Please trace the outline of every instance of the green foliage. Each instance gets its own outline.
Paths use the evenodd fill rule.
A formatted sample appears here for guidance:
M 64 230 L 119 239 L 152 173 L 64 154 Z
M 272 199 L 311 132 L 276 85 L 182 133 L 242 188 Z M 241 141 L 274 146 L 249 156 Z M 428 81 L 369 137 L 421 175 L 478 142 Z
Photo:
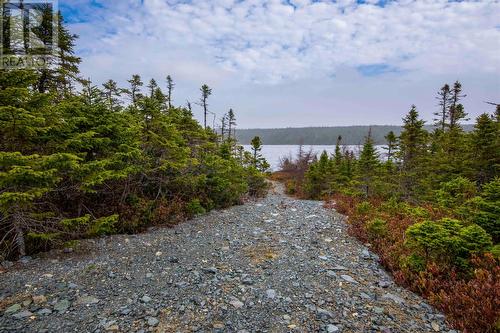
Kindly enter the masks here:
M 114 214 L 109 216 L 99 218 L 91 222 L 90 229 L 89 227 L 88 234 L 90 236 L 96 236 L 109 235 L 114 233 L 116 229 L 115 230 L 115 226 L 119 220 L 119 214 Z
M 481 254 L 489 250 L 492 245 L 491 238 L 480 226 L 474 224 L 470 225 L 465 225 L 461 222 L 453 219 L 446 218 L 436 222 L 432 221 L 426 221 L 414 224 L 407 229 L 406 233 L 408 246 L 416 251 L 416 254 L 421 256 L 427 261 L 442 262 L 461 266 L 465 265 L 472 254 Z
M 374 207 L 373 206 L 370 202 L 366 201 L 362 202 L 356 207 L 356 213 L 360 215 L 365 216 L 369 214 L 374 211 Z
M 426 266 L 426 260 L 421 256 L 416 254 L 412 254 L 410 255 L 402 258 L 401 260 L 401 264 L 402 268 L 405 268 L 415 272 L 420 272 L 425 270 Z
M 479 196 L 473 198 L 466 203 L 460 210 L 461 215 L 480 226 L 490 234 L 494 242 L 496 243 L 500 242 L 500 178 L 495 178 L 494 180 L 484 185 L 482 191 Z
M 387 233 L 387 223 L 384 219 L 376 218 L 369 222 L 368 221 L 367 228 L 368 232 L 371 238 L 376 239 L 385 236 Z
M 232 134 L 236 125 L 235 113 L 231 109 L 228 120 L 230 133 L 225 137 L 218 136 L 213 129 L 201 126 L 194 118 L 190 109 L 175 107 L 172 103 L 173 79 L 168 75 L 166 95 L 154 79 L 149 80 L 148 91 L 142 91 L 144 83 L 139 75 L 133 75 L 128 89 L 121 88 L 116 81 L 108 80 L 100 88 L 89 80 L 81 80 L 78 76 L 79 58 L 74 56 L 73 49 L 76 37 L 66 30 L 60 17 L 60 51 L 49 68 L 38 70 L 0 70 L 0 214 L 3 222 L 0 228 L 1 249 L 13 248 L 14 252 L 0 254 L 14 257 L 38 250 L 41 242 L 49 243 L 48 234 L 59 234 L 61 243 L 75 238 L 107 235 L 116 232 L 135 232 L 153 223 L 167 222 L 172 218 L 201 213 L 203 209 L 221 208 L 240 203 L 245 194 L 262 195 L 267 187 L 263 174 L 270 166 L 261 156 L 250 163 L 237 153 L 240 149 Z M 207 116 L 208 99 L 213 90 L 203 84 L 201 102 Z M 74 85 L 77 80 L 81 81 L 82 91 L 75 92 Z M 129 96 L 130 104 L 124 104 L 124 95 Z
M 206 213 L 206 211 L 204 207 L 201 204 L 199 199 L 194 199 L 187 203 L 186 208 L 187 213 L 191 216 L 193 216 L 200 215 Z
M 441 184 L 441 188 L 436 192 L 436 199 L 437 203 L 443 207 L 450 208 L 456 208 L 464 204 L 468 200 L 472 198 L 476 193 L 476 185 L 466 178 L 462 177 L 458 177 L 453 180 Z

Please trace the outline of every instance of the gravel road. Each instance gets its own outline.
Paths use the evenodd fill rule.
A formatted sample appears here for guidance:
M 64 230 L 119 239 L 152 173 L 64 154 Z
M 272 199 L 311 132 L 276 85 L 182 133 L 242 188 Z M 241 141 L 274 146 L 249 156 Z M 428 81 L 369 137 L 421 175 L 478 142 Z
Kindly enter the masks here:
M 53 251 L 15 264 L 0 274 L 0 332 L 303 332 L 456 332 L 447 328 L 444 316 L 425 303 L 421 297 L 395 285 L 366 247 L 348 235 L 343 216 L 323 208 L 320 202 L 291 199 L 283 195 L 281 185 L 274 185 L 274 190 L 264 199 L 202 216 L 173 228 L 155 228 L 138 235 L 118 235 L 100 239 L 83 241 L 75 252 Z

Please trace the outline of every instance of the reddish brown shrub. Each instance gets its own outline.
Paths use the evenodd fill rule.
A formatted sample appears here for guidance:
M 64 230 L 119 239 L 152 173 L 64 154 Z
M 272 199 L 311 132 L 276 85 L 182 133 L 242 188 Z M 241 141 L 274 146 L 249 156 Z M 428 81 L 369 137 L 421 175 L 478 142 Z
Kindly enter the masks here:
M 406 231 L 411 225 L 419 221 L 420 217 L 402 212 L 389 212 L 379 209 L 381 203 L 376 201 L 369 202 L 374 208 L 372 212 L 360 214 L 356 211 L 359 199 L 343 195 L 336 195 L 324 204 L 349 217 L 349 233 L 364 242 L 371 242 L 372 250 L 379 255 L 382 265 L 392 273 L 396 282 L 422 295 L 432 304 L 445 313 L 451 324 L 464 332 L 500 332 L 500 267 L 498 261 L 489 254 L 471 260 L 472 271 L 460 271 L 455 267 L 451 267 L 444 264 L 428 263 L 425 269 L 420 272 L 415 272 L 405 267 L 403 259 L 412 254 L 411 250 L 405 245 Z M 375 217 L 386 221 L 387 231 L 383 236 L 375 238 L 369 232 L 367 225 Z M 424 212 L 428 213 L 429 219 L 436 220 L 448 216 L 445 211 L 429 206 L 423 206 Z

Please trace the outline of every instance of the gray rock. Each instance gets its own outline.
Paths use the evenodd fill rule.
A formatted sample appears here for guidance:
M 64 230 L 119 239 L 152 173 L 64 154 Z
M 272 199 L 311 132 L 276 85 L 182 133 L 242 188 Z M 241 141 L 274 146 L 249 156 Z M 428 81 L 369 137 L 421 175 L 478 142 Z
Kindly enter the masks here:
M 80 297 L 76 300 L 75 305 L 90 305 L 99 303 L 99 299 L 96 298 L 92 296 L 82 296 L 84 297 Z
M 387 299 L 391 300 L 396 303 L 400 305 L 401 305 L 405 303 L 404 299 L 403 299 L 400 297 L 390 293 L 387 293 L 382 296 L 382 299 Z
M 207 274 L 216 274 L 218 271 L 219 270 L 215 267 L 209 267 L 207 268 L 203 268 L 203 272 Z
M 20 311 L 22 308 L 21 304 L 14 304 L 10 306 L 4 311 L 5 315 L 7 315 Z
M 50 315 L 52 312 L 53 311 L 47 308 L 43 308 L 38 311 L 37 310 L 37 314 L 43 316 Z
M 331 312 L 325 309 L 317 307 L 316 310 L 316 311 L 319 316 L 319 317 L 328 318 L 333 318 L 334 316 L 335 315 Z
M 59 312 L 61 313 L 67 311 L 71 304 L 69 300 L 64 299 L 58 302 L 54 305 L 54 310 Z
M 378 282 L 379 287 L 384 288 L 388 288 L 392 283 L 389 281 L 382 280 Z
M 268 289 L 267 291 L 266 289 L 266 294 L 267 298 L 272 299 L 274 299 L 276 296 L 276 291 L 272 289 Z
M 234 308 L 238 309 L 244 306 L 244 302 L 243 304 L 240 300 L 236 299 L 234 299 L 229 302 Z
M 5 269 L 7 269 L 13 266 L 14 265 L 13 262 L 9 261 L 2 261 L 0 265 L 1 266 Z
M 341 275 L 341 278 L 344 280 L 348 282 L 357 284 L 358 282 L 351 277 L 352 276 L 346 275 Z
M 33 315 L 33 313 L 29 311 L 25 310 L 23 311 L 22 311 L 12 315 L 13 317 L 17 319 L 21 319 L 29 317 Z
M 153 299 L 149 297 L 150 296 L 144 295 L 141 299 L 142 302 L 144 303 L 148 303 Z
M 21 257 L 19 260 L 20 263 L 25 264 L 29 263 L 32 259 L 30 256 L 23 256 L 25 257 Z
M 326 332 L 330 333 L 339 332 L 339 328 L 336 326 L 332 324 L 328 324 L 326 327 Z
M 149 317 L 148 316 L 147 321 L 148 326 L 154 327 L 158 325 L 159 324 L 159 320 L 157 318 L 153 317 Z

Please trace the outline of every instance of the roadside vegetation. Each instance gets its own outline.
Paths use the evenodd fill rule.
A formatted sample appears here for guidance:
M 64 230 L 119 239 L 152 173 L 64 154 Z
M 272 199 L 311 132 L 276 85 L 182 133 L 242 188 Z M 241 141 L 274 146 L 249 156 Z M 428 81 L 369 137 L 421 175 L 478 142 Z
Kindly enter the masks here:
M 446 85 L 438 92 L 439 108 L 432 133 L 426 130 L 415 105 L 403 119 L 403 130 L 399 136 L 391 132 L 386 135 L 386 153 L 381 155 L 376 150 L 370 133 L 368 133 L 359 156 L 342 147 L 342 138 L 338 138 L 336 152 L 330 156 L 325 152 L 318 158 L 302 149 L 296 156 L 282 159 L 281 170 L 272 176 L 284 182 L 288 193 L 305 198 L 325 200 L 326 205 L 348 216 L 350 232 L 380 255 L 382 263 L 393 275 L 397 282 L 424 296 L 435 306 L 446 313 L 454 326 L 466 332 L 497 332 L 500 328 L 500 107 L 496 106 L 495 114 L 482 114 L 476 119 L 473 131 L 465 132 L 461 125 L 467 115 L 460 101 L 463 97 L 461 84 L 457 81 L 452 87 Z
M 109 80 L 100 87 L 80 77 L 78 68 L 80 61 L 73 50 L 77 38 L 66 30 L 60 18 L 58 55 L 50 56 L 49 67 L 30 70 L 0 70 L 0 260 L 13 259 L 57 246 L 73 246 L 75 239 L 120 233 L 133 233 L 154 225 L 171 225 L 210 210 L 238 204 L 248 195 L 260 196 L 266 193 L 267 184 L 263 172 L 267 164 L 258 155 L 243 151 L 234 138 L 236 119 L 233 109 L 223 118 L 229 122 L 229 127 L 218 131 L 207 126 L 208 99 L 213 91 L 206 85 L 201 86 L 199 103 L 205 114 L 205 126 L 201 126 L 193 117 L 190 102 L 185 106 L 173 105 L 174 80 L 168 75 L 162 84 L 152 79 L 146 84 L 138 74 L 132 76 L 127 87 L 119 87 L 115 81 Z

